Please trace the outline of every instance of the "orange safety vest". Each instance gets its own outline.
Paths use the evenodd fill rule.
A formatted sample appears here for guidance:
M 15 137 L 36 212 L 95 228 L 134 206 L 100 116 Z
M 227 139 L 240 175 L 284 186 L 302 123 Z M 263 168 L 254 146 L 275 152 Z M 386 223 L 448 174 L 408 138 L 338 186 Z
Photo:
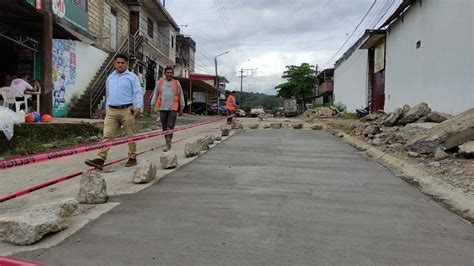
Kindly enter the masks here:
M 181 93 L 179 89 L 178 88 L 178 81 L 173 79 L 174 95 L 173 111 L 178 111 L 179 107 L 180 95 Z M 164 84 L 165 79 L 164 78 L 159 80 L 157 85 L 158 87 L 158 95 L 156 104 L 158 111 L 160 108 L 161 104 L 162 88 Z
M 233 95 L 229 95 L 227 98 L 226 102 L 226 106 L 227 110 L 237 110 L 236 106 L 234 105 L 233 100 L 235 97 Z

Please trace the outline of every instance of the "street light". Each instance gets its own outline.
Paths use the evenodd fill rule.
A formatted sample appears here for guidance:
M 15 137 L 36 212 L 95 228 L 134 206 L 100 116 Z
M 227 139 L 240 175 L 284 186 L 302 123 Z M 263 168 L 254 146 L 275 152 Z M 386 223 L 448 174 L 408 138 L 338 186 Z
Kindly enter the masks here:
M 226 52 L 220 54 L 214 57 L 215 69 L 215 84 L 217 95 L 217 115 L 219 115 L 219 95 L 220 97 L 219 88 L 219 81 L 217 67 L 217 57 L 222 56 L 222 55 L 230 53 L 230 51 L 226 51 Z

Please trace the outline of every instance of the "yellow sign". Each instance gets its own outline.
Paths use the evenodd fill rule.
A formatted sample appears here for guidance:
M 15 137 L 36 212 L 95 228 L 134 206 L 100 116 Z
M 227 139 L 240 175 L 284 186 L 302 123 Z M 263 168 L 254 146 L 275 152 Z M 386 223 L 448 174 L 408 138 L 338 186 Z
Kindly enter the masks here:
M 384 69 L 385 67 L 385 41 L 383 41 L 377 46 L 376 47 L 374 53 L 374 73 L 376 73 Z

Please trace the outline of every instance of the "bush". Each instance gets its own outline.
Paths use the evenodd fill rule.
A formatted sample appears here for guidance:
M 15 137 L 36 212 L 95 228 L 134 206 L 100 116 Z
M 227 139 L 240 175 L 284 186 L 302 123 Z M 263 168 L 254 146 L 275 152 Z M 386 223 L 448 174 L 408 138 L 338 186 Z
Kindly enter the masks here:
M 341 102 L 338 102 L 333 105 L 338 111 L 342 113 L 346 113 L 347 111 L 347 106 Z

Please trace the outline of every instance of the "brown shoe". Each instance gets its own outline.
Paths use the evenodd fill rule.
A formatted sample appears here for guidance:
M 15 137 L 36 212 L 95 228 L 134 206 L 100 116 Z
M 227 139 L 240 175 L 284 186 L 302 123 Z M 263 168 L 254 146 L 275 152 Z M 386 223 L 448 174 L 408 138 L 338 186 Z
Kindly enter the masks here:
M 105 162 L 105 160 L 101 158 L 97 158 L 92 160 L 87 159 L 85 162 L 86 165 L 93 167 L 97 169 L 102 170 Z
M 163 152 L 168 152 L 171 148 L 171 144 L 165 144 L 167 145 L 163 148 Z
M 131 167 L 136 165 L 137 163 L 137 159 L 135 158 L 129 158 L 126 164 L 125 163 L 125 167 Z

